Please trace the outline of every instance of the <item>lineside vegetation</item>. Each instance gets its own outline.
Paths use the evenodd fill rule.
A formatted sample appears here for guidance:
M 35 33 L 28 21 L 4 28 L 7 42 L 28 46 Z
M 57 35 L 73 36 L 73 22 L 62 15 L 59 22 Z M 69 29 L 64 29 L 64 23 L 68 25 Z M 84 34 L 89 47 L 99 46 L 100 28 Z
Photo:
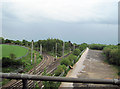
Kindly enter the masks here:
M 103 51 L 103 55 L 105 55 L 106 59 L 105 61 L 114 66 L 118 69 L 119 72 L 118 73 L 119 77 L 120 75 L 120 45 L 119 44 L 117 45 L 110 45 L 96 44 L 92 44 L 88 46 L 92 49 L 98 50 L 102 50 Z

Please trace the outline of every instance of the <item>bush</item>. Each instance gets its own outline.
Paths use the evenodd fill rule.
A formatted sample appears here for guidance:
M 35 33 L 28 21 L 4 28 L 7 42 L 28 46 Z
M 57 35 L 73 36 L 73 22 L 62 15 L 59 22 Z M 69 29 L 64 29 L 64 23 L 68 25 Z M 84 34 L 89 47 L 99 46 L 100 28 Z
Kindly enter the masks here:
M 82 52 L 87 46 L 88 48 L 88 44 L 84 43 L 83 43 L 79 45 L 79 48 Z
M 39 58 L 43 59 L 43 56 L 41 55 L 39 55 Z
M 15 54 L 11 53 L 10 55 L 10 59 L 15 60 L 16 57 Z
M 110 55 L 110 53 L 111 49 L 107 47 L 106 46 L 103 50 L 103 52 L 106 56 L 106 57 L 109 61 Z
M 2 60 L 2 67 L 8 67 L 12 65 L 12 60 L 11 62 L 10 58 L 6 57 L 3 57 Z
M 106 47 L 106 45 L 100 44 L 93 44 L 89 45 L 90 50 L 91 49 L 98 50 L 103 50 L 104 47 Z
M 72 61 L 73 63 L 73 59 L 75 64 L 76 60 L 77 62 L 77 56 L 76 56 L 72 54 L 68 56 L 68 58 L 71 64 L 73 64 Z
M 120 59 L 119 55 L 118 48 L 117 46 L 113 46 L 112 45 L 105 47 L 103 50 L 104 54 L 105 54 L 107 59 L 110 64 L 112 64 L 120 66 L 120 61 L 119 57 Z
M 67 58 L 65 58 L 61 60 L 60 63 L 62 65 L 66 65 L 66 66 L 70 65 L 70 60 Z
M 73 56 L 74 55 L 78 56 L 79 55 L 81 51 L 79 49 L 75 49 L 73 52 Z
M 2 67 L 17 66 L 19 66 L 23 64 L 21 60 L 13 60 L 7 57 L 3 57 L 2 60 Z
M 58 76 L 64 71 L 66 70 L 66 66 L 64 65 L 59 65 L 57 68 L 57 70 L 55 70 L 55 75 Z

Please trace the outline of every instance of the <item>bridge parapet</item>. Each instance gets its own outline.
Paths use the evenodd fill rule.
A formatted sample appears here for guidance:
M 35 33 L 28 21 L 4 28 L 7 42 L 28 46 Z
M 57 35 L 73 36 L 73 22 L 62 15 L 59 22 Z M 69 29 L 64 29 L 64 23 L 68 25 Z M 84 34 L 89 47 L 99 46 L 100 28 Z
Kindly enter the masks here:
M 120 85 L 120 80 L 118 79 L 90 79 L 76 78 L 61 77 L 47 76 L 33 75 L 27 74 L 23 74 L 9 73 L 0 73 L 0 78 L 15 79 L 19 80 L 17 79 L 22 80 L 23 84 L 23 89 L 27 89 L 27 80 L 33 80 L 40 81 L 38 80 L 43 81 L 51 81 L 62 82 L 66 82 L 81 83 L 85 83 L 100 84 L 107 84 Z

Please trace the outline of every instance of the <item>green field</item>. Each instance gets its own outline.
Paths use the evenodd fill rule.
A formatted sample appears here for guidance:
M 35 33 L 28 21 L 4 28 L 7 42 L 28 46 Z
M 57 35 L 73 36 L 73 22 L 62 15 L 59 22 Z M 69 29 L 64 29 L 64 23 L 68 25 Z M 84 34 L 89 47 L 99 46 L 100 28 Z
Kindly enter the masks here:
M 29 50 L 25 48 L 20 46 L 10 45 L 1 44 L 0 47 L 0 51 L 2 48 L 2 55 L 0 55 L 0 59 L 3 57 L 9 57 L 11 53 L 15 54 L 16 57 L 20 57 L 26 55 L 28 51 Z

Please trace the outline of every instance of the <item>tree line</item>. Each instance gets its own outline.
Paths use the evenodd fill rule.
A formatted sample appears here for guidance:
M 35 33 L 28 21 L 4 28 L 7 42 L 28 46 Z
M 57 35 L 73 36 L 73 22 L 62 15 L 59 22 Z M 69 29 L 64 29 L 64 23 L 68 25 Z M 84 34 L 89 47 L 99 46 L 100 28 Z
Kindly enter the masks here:
M 63 41 L 59 39 L 55 39 L 49 38 L 45 40 L 42 40 L 34 41 L 32 39 L 31 43 L 30 41 L 25 40 L 19 41 L 21 40 L 15 40 L 5 39 L 2 37 L 0 37 L 1 42 L 0 43 L 3 44 L 12 44 L 16 45 L 25 46 L 31 48 L 32 40 L 33 41 L 33 43 L 34 45 L 33 44 L 33 49 L 37 51 L 40 51 L 40 45 L 42 45 L 42 51 L 45 52 L 50 52 L 56 54 L 56 50 L 57 52 L 57 56 L 60 56 L 58 57 L 62 56 L 63 46 L 63 42 L 64 42 L 64 50 L 66 53 L 70 51 L 73 51 L 75 47 L 76 48 L 80 48 L 81 51 L 83 49 L 88 45 L 85 43 L 79 45 L 75 43 L 73 43 L 70 41 L 65 42 Z M 56 43 L 57 45 L 57 50 L 56 47 Z

